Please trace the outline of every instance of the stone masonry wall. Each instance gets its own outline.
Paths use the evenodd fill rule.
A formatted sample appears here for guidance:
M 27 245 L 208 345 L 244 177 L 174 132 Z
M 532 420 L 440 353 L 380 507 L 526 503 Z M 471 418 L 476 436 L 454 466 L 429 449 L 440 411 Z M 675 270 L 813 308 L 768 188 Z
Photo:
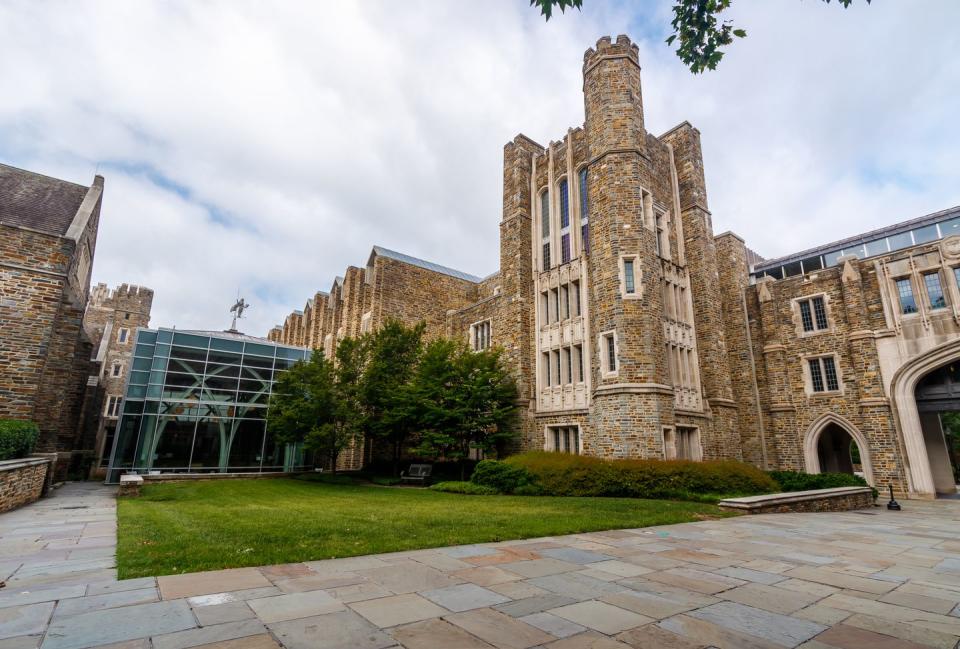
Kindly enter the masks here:
M 4 333 L 0 338 L 0 418 L 33 419 L 44 366 L 51 344 L 66 284 L 66 273 L 76 245 L 72 241 L 32 231 L 0 225 L 0 329 Z
M 0 462 L 0 513 L 31 503 L 39 499 L 43 492 L 48 470 L 50 466 L 49 460 L 38 461 L 29 459 Z

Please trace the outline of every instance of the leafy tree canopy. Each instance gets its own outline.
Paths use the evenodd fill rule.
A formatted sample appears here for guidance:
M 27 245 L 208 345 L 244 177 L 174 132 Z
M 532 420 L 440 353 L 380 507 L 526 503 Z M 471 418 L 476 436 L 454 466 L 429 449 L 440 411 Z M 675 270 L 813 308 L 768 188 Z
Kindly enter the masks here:
M 731 0 L 675 0 L 671 25 L 673 32 L 666 40 L 667 45 L 678 44 L 676 54 L 693 73 L 700 73 L 708 69 L 714 71 L 725 53 L 722 48 L 731 44 L 735 38 L 745 38 L 747 32 L 743 29 L 735 28 L 730 20 L 721 20 L 718 16 L 731 5 Z M 549 21 L 555 8 L 563 12 L 568 8 L 582 9 L 583 0 L 530 0 L 530 5 L 539 7 L 544 18 Z M 853 0 L 836 0 L 845 8 L 850 6 Z M 822 0 L 828 4 L 832 0 Z M 872 0 L 864 0 L 869 4 Z
M 517 388 L 514 380 L 502 361 L 501 350 L 495 349 L 474 352 L 462 343 L 448 340 L 437 340 L 426 346 L 411 387 L 411 400 L 415 405 L 420 430 L 418 451 L 429 456 L 440 456 L 462 460 L 468 457 L 472 449 L 491 451 L 500 443 L 514 436 L 517 410 Z

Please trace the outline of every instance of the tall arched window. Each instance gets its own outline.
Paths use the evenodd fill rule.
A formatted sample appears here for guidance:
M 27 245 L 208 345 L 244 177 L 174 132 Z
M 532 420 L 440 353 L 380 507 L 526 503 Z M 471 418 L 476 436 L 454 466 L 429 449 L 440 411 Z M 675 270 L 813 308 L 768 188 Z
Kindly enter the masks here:
M 579 170 L 579 187 L 580 209 L 581 237 L 583 252 L 590 253 L 588 198 L 587 189 L 588 167 L 584 167 Z
M 550 233 L 549 191 L 545 190 L 540 194 L 540 207 L 542 243 L 542 271 L 549 270 L 551 266 Z
M 559 182 L 560 203 L 561 263 L 566 263 L 570 261 L 571 255 L 570 232 L 570 215 L 569 192 L 568 181 L 564 179 Z

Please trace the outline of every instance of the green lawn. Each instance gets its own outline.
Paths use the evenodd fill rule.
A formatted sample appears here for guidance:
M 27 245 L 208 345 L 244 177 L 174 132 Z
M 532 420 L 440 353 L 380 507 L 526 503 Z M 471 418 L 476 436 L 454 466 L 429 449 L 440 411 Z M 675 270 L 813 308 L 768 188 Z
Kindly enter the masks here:
M 118 566 L 120 579 L 236 567 L 265 565 L 462 544 L 686 522 L 724 514 L 712 504 L 613 498 L 562 498 L 506 496 L 467 496 L 426 490 L 326 484 L 292 479 L 261 479 L 158 484 L 145 486 L 141 498 L 119 500 Z

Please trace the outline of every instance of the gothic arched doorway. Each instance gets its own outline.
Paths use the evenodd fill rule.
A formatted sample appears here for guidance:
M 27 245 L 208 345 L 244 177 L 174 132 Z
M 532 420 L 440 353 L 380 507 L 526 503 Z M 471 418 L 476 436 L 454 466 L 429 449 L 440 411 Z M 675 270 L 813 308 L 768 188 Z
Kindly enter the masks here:
M 817 453 L 821 471 L 825 473 L 843 473 L 854 474 L 853 456 L 859 457 L 859 450 L 853 438 L 841 427 L 835 423 L 831 423 L 822 430 L 817 441 Z
M 865 437 L 851 422 L 836 414 L 828 413 L 815 421 L 808 430 L 804 442 L 804 454 L 807 473 L 845 473 L 861 475 L 869 484 L 874 485 L 873 474 L 869 448 Z
M 960 361 L 953 361 L 933 370 L 921 378 L 915 389 L 916 404 L 935 489 L 938 495 L 957 495 L 957 458 L 955 434 L 954 429 L 957 423 L 955 413 L 960 413 Z
M 937 401 L 947 412 L 957 392 L 953 383 L 950 367 L 960 363 L 960 340 L 951 340 L 924 353 L 904 364 L 894 375 L 890 388 L 896 421 L 908 462 L 907 471 L 910 493 L 932 498 L 938 493 L 956 493 L 956 485 L 948 485 L 947 474 L 944 463 L 945 443 L 937 414 Z M 949 384 L 944 386 L 944 374 Z M 928 412 L 921 414 L 921 406 Z

